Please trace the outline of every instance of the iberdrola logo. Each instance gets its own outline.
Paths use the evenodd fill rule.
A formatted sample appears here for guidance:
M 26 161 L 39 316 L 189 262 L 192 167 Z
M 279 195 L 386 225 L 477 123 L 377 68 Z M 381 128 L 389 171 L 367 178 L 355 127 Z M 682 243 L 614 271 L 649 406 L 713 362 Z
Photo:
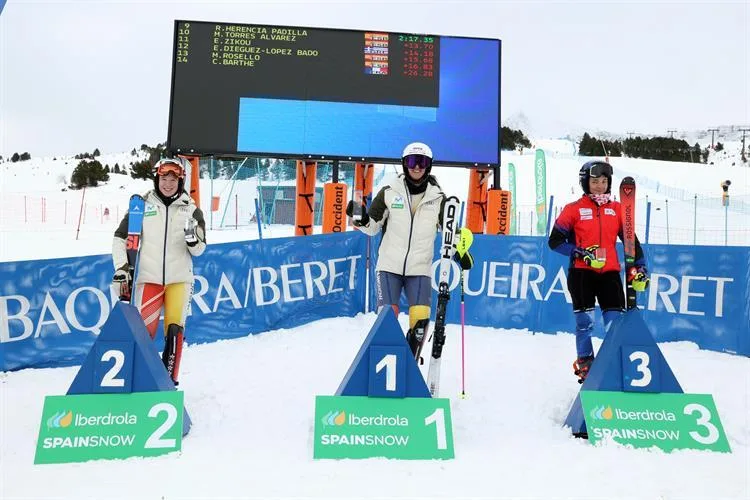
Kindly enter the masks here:
M 327 413 L 321 420 L 324 426 L 333 425 L 339 426 L 344 424 L 346 420 L 346 415 L 344 411 L 333 410 Z
M 48 429 L 53 428 L 64 428 L 69 427 L 73 420 L 73 415 L 71 411 L 60 411 L 51 416 L 47 421 L 47 425 Z
M 613 409 L 609 406 L 605 407 L 602 406 L 598 407 L 594 407 L 590 413 L 591 417 L 596 420 L 611 420 L 613 416 Z

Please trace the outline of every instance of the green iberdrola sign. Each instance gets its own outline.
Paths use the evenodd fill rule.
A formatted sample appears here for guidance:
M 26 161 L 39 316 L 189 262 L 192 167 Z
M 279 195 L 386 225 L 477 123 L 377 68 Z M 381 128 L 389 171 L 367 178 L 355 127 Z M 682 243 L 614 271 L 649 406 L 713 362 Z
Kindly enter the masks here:
M 334 396 L 317 396 L 315 413 L 314 458 L 326 458 L 330 459 L 383 457 L 402 459 L 454 459 L 452 427 L 449 399 L 435 398 L 389 398 Z
M 593 443 L 603 440 L 611 440 L 636 447 L 657 447 L 665 451 L 677 449 L 692 449 L 731 452 L 730 448 L 711 395 L 700 394 L 612 392 L 583 390 L 580 394 L 589 440 Z
M 122 394 L 95 394 L 60 396 L 46 396 L 35 457 L 35 464 L 79 462 L 97 459 L 120 459 L 136 456 L 154 456 L 180 450 L 183 424 L 183 391 L 160 391 Z

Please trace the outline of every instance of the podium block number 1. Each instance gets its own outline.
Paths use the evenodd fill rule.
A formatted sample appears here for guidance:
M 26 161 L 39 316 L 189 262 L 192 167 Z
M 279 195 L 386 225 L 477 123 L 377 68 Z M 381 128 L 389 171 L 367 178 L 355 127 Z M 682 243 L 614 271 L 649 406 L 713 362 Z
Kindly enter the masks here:
M 430 425 L 434 423 L 436 427 L 437 439 L 437 450 L 443 450 L 447 449 L 447 440 L 445 418 L 445 410 L 442 408 L 437 408 L 433 413 L 425 418 L 425 425 Z
M 622 346 L 622 353 L 623 392 L 643 392 L 656 393 L 661 392 L 661 385 L 660 376 L 661 368 L 659 362 L 661 358 L 658 355 L 654 346 Z
M 382 346 L 372 345 L 370 349 L 368 391 L 368 396 L 381 397 L 391 397 L 402 398 L 406 396 L 406 362 L 407 350 L 405 346 Z
M 95 367 L 93 388 L 95 393 L 128 393 L 132 392 L 133 357 L 134 343 L 125 341 L 107 341 L 97 343 L 95 347 L 97 363 Z

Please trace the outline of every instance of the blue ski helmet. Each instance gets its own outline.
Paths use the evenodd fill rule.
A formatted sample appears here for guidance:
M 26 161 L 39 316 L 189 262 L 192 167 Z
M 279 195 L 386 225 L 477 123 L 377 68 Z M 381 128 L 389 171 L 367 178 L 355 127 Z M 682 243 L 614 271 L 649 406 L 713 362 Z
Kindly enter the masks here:
M 595 160 L 584 163 L 579 172 L 579 182 L 585 194 L 590 194 L 589 183 L 589 179 L 592 177 L 597 178 L 604 175 L 608 181 L 608 185 L 606 193 L 611 193 L 613 169 L 609 163 L 601 160 Z

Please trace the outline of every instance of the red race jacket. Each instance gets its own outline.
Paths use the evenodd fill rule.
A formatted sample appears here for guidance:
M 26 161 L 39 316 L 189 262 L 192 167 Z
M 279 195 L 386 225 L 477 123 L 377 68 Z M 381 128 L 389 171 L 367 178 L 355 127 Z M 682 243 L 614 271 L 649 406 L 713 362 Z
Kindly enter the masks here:
M 620 271 L 619 256 L 616 249 L 616 242 L 618 237 L 622 238 L 622 230 L 620 214 L 621 204 L 616 201 L 611 201 L 599 207 L 588 195 L 584 195 L 575 202 L 566 205 L 556 220 L 549 238 L 549 247 L 561 254 L 571 256 L 571 267 L 590 270 L 599 272 Z M 606 265 L 600 269 L 593 269 L 580 259 L 572 258 L 572 252 L 577 247 L 586 248 L 596 244 L 606 252 Z M 645 265 L 644 255 L 639 242 L 636 236 L 636 254 L 635 265 Z

